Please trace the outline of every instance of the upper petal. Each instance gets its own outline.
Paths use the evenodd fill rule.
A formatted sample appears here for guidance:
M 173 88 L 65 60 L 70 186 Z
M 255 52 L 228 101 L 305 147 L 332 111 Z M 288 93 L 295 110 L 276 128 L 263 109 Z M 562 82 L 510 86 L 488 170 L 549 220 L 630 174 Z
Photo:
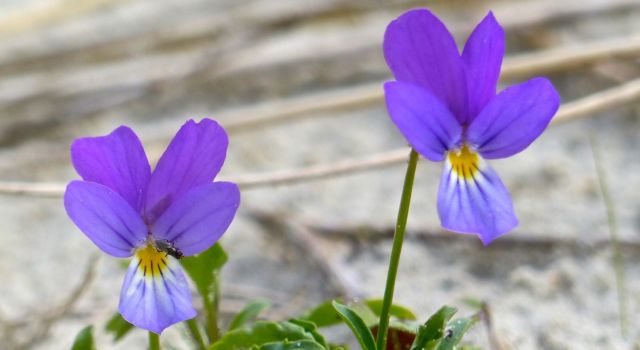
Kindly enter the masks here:
M 193 307 L 190 290 L 180 265 L 171 257 L 162 252 L 157 252 L 153 247 L 148 247 L 137 252 L 130 264 L 121 289 L 120 297 L 119 310 L 125 320 L 139 328 L 145 329 L 159 334 L 166 328 L 176 323 L 193 318 L 197 313 Z
M 560 101 L 560 97 L 551 83 L 546 78 L 535 78 L 523 83 L 507 88 L 490 101 L 477 118 L 473 120 L 467 131 L 468 141 L 475 146 L 485 158 L 490 159 L 509 157 L 523 150 L 543 132 L 558 109 Z
M 152 232 L 155 239 L 165 240 L 170 242 L 186 256 L 193 255 L 205 250 L 214 244 L 226 230 L 234 217 L 240 202 L 240 195 L 237 185 L 227 182 L 216 182 L 206 184 L 193 189 L 173 203 L 153 225 Z
M 73 165 L 80 176 L 85 180 L 102 184 L 110 188 L 122 196 L 136 211 L 141 212 L 144 196 L 144 192 L 150 177 L 150 166 L 140 141 L 134 132 L 126 126 L 121 126 L 108 135 L 99 137 L 78 138 L 71 144 L 71 156 Z
M 424 9 L 408 11 L 390 23 L 386 30 L 383 45 L 385 58 L 396 79 L 400 81 L 418 84 L 429 91 L 446 104 L 460 122 L 464 124 L 467 118 L 467 110 L 466 81 L 463 64 L 454 39 L 441 21 L 429 11 Z
M 469 119 L 471 120 L 480 112 L 490 99 L 494 97 L 496 93 L 496 89 L 503 57 L 505 50 L 505 38 L 504 31 L 490 11 L 485 18 L 478 24 L 470 36 L 465 45 L 462 55 L 462 59 L 464 63 L 467 80 L 468 102 Z
M 482 241 L 486 245 L 496 238 L 508 232 L 517 226 L 518 222 L 514 212 L 512 202 L 508 192 L 500 179 L 487 163 L 478 156 L 472 164 L 457 163 L 452 164 L 450 155 L 445 163 L 444 169 L 441 179 L 438 196 L 438 210 L 442 226 L 449 230 L 461 233 L 476 234 Z
M 102 250 L 108 254 L 118 257 L 129 257 L 135 248 L 145 241 L 147 234 L 147 228 L 140 216 L 120 195 L 104 185 L 82 181 L 72 181 L 67 187 L 64 197 L 64 205 L 69 216 L 79 229 Z
M 441 161 L 447 151 L 459 142 L 462 130 L 456 119 L 442 102 L 424 89 L 412 84 L 400 82 L 388 82 L 384 84 L 387 109 L 393 121 L 414 149 L 427 158 L 434 161 Z
M 198 123 L 190 120 L 184 124 L 175 136 L 160 159 L 151 177 L 145 203 L 145 216 L 151 224 L 169 207 L 172 202 L 191 189 L 200 185 L 213 181 L 221 168 L 225 159 L 228 143 L 228 137 L 224 129 L 217 123 L 209 119 L 204 119 Z

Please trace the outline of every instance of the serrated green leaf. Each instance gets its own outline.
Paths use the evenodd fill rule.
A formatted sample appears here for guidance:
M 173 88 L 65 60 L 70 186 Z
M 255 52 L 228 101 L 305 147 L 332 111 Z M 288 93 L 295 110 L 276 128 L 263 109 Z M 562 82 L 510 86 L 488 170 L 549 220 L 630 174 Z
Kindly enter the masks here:
M 224 265 L 228 259 L 227 254 L 219 243 L 215 243 L 212 247 L 197 255 L 193 256 L 185 257 L 179 260 L 184 269 L 195 284 L 200 294 L 204 296 L 210 293 L 212 285 L 216 283 L 215 275 Z
M 324 347 L 328 349 L 329 347 L 323 335 L 318 332 L 317 327 L 314 323 L 306 320 L 296 319 L 292 319 L 288 321 L 302 327 L 309 333 L 314 337 L 315 341 Z
M 105 326 L 105 330 L 113 335 L 113 341 L 116 342 L 123 338 L 130 331 L 135 327 L 128 322 L 122 317 L 120 313 L 116 312 L 109 320 Z
M 265 309 L 271 306 L 271 302 L 267 300 L 262 299 L 258 299 L 250 302 L 237 314 L 231 322 L 228 330 L 230 331 L 241 327 L 253 320 Z
M 390 309 L 390 315 L 399 319 L 404 320 L 416 320 L 417 318 L 413 312 L 407 308 L 401 305 L 393 304 Z M 371 309 L 375 315 L 379 317 L 381 313 L 383 301 L 382 299 L 368 299 L 363 302 Z
M 470 318 L 462 318 L 451 321 L 447 326 L 447 329 L 444 336 L 436 348 L 438 350 L 451 350 L 455 349 L 457 344 L 461 341 L 466 332 L 474 325 L 475 321 Z
M 318 327 L 326 327 L 335 325 L 341 323 L 341 319 L 332 304 L 333 300 L 329 300 L 320 304 L 314 308 L 309 310 L 297 319 L 303 319 L 314 323 Z
M 76 336 L 73 344 L 70 350 L 95 350 L 96 348 L 94 343 L 93 334 L 93 326 L 87 326 L 80 331 Z
M 301 326 L 288 322 L 272 322 L 260 321 L 248 327 L 239 328 L 226 333 L 220 340 L 210 346 L 208 350 L 231 350 L 250 349 L 254 347 L 258 347 L 268 343 L 279 342 L 287 340 L 289 341 L 308 340 L 315 341 L 314 337 Z
M 446 325 L 453 315 L 457 312 L 456 308 L 445 305 L 429 318 L 425 324 L 419 327 L 416 337 L 410 350 L 416 350 L 433 349 L 439 342 L 439 340 L 443 338 Z
M 332 304 L 334 308 L 338 313 L 342 319 L 350 328 L 357 339 L 362 349 L 363 350 L 376 350 L 376 345 L 372 334 L 369 328 L 358 314 L 347 306 L 334 301 Z
M 286 341 L 269 343 L 264 345 L 260 346 L 259 350 L 326 350 L 326 348 L 314 341 L 310 340 L 301 340 L 297 341 Z

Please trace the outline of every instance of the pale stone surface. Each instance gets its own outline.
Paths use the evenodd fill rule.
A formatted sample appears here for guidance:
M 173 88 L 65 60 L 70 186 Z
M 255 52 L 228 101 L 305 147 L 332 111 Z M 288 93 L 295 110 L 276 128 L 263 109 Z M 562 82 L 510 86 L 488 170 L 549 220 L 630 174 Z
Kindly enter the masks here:
M 389 76 L 378 47 L 385 24 L 401 10 L 401 4 L 386 8 L 366 2 L 318 1 L 306 8 L 291 0 L 272 8 L 270 1 L 168 1 L 165 7 L 150 1 L 135 0 L 112 5 L 15 33 L 0 24 L 0 177 L 4 180 L 65 182 L 76 177 L 68 161 L 68 144 L 77 136 L 106 134 L 121 123 L 137 129 L 153 160 L 158 158 L 172 134 L 187 118 L 216 117 L 220 111 L 265 101 L 385 79 Z M 511 349 L 629 349 L 639 339 L 640 285 L 639 250 L 640 122 L 636 105 L 552 128 L 526 151 L 510 159 L 491 162 L 511 191 L 521 224 L 514 232 L 484 249 L 476 238 L 445 233 L 439 230 L 435 202 L 441 165 L 420 161 L 406 242 L 397 285 L 397 301 L 413 307 L 424 318 L 444 303 L 460 306 L 463 314 L 474 312 L 461 301 L 465 298 L 486 299 L 492 308 L 497 336 Z M 393 229 L 404 171 L 402 164 L 392 167 L 306 183 L 246 190 L 243 194 L 241 211 L 222 242 L 232 257 L 222 276 L 225 280 L 223 310 L 234 310 L 251 298 L 265 296 L 275 301 L 274 317 L 286 318 L 333 295 L 324 272 L 290 240 L 299 225 L 327 228 L 335 232 L 315 232 L 319 249 L 330 253 L 330 261 L 350 292 L 361 297 L 382 295 L 391 239 L 368 238 Z M 91 255 L 100 253 L 67 219 L 60 198 L 2 196 L 0 202 L 3 232 L 0 236 L 0 315 L 2 320 L 20 320 L 60 303 L 81 279 Z M 231 179 L 237 174 L 266 172 L 370 155 L 406 145 L 380 105 L 347 111 L 316 114 L 308 118 L 232 134 L 229 156 L 221 177 Z M 50 336 L 36 349 L 67 349 L 77 331 L 89 322 L 97 325 L 101 349 L 143 349 L 146 338 L 142 332 L 130 335 L 122 343 L 111 345 L 101 326 L 116 309 L 123 270 L 116 258 L 100 257 L 96 279 L 71 313 L 53 325 Z M 638 5 L 627 11 L 614 11 L 549 23 L 526 32 L 509 32 L 510 53 L 604 37 L 622 36 L 638 30 Z M 625 249 L 630 338 L 626 342 L 619 335 L 616 292 L 606 218 L 588 139 L 591 133 L 597 141 L 615 205 L 620 237 L 630 243 Z M 566 102 L 616 83 L 607 77 L 584 68 L 552 76 Z M 477 21 L 492 3 L 469 7 L 458 2 L 434 5 L 464 33 L 470 21 Z M 282 215 L 285 227 L 276 230 L 255 220 L 255 213 Z M 164 341 L 181 348 L 186 344 L 179 326 L 163 335 Z M 468 338 L 486 347 L 485 330 L 478 326 Z M 527 1 L 542 5 L 553 1 Z M 632 63 L 629 71 L 639 73 Z

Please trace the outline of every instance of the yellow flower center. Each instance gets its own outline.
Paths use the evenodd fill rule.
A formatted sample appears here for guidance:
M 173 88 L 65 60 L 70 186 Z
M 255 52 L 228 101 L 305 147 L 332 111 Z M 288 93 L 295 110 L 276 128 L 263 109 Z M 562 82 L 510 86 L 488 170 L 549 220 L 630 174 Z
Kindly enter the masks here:
M 135 254 L 139 262 L 138 269 L 142 272 L 145 277 L 154 277 L 161 276 L 163 272 L 167 267 L 168 262 L 168 258 L 167 253 L 162 251 L 158 251 L 152 244 L 147 244 L 144 248 L 138 249 Z
M 461 149 L 450 151 L 448 155 L 448 159 L 451 165 L 453 171 L 457 176 L 462 178 L 465 180 L 471 180 L 475 175 L 478 171 L 479 167 L 479 156 L 466 145 L 463 145 Z

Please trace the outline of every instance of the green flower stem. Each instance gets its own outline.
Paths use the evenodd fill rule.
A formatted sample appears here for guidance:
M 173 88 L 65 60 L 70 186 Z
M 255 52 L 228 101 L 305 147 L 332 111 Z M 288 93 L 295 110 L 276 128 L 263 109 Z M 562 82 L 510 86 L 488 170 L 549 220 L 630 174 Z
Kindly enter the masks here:
M 398 215 L 396 225 L 389 265 L 384 296 L 383 301 L 377 335 L 377 349 L 380 350 L 386 349 L 387 337 L 387 332 L 389 324 L 390 311 L 394 292 L 395 284 L 404 237 L 405 230 L 408 216 L 415 173 L 419 156 L 417 152 L 412 149 L 410 153 Z
M 218 271 L 215 271 L 213 276 L 214 280 L 213 286 L 211 288 L 210 292 L 204 300 L 204 304 L 206 311 L 207 315 L 206 320 L 206 333 L 210 343 L 214 343 L 219 339 L 218 314 L 220 294 L 220 283 L 219 278 Z
M 160 350 L 160 348 L 159 335 L 155 333 L 151 332 L 148 332 L 149 346 L 149 350 Z
M 613 266 L 615 273 L 616 286 L 618 298 L 619 320 L 622 337 L 626 339 L 628 332 L 628 322 L 626 297 L 625 264 L 623 256 L 621 252 L 618 231 L 614 202 L 610 194 L 606 173 L 603 166 L 599 148 L 594 135 L 590 135 L 590 144 L 603 201 L 605 206 L 609 229 L 611 243 Z
M 196 318 L 185 321 L 186 325 L 196 345 L 198 350 L 205 350 L 206 348 L 205 344 L 197 323 L 196 323 L 195 319 Z

